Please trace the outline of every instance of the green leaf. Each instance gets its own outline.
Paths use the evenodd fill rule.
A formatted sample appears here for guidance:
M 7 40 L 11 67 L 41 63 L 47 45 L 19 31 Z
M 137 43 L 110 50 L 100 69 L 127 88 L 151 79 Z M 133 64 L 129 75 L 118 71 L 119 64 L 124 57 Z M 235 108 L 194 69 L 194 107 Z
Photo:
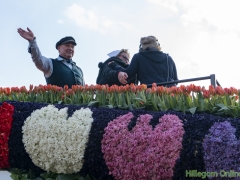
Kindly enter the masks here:
M 179 111 L 181 110 L 179 109 L 176 107 L 177 108 L 172 108 L 173 110 L 178 112 Z
M 58 101 L 57 103 L 59 104 L 63 104 L 63 101 Z
M 137 97 L 135 98 L 132 99 L 134 100 L 140 101 L 146 103 L 146 101 L 140 98 Z
M 58 175 L 56 179 L 57 180 L 78 180 L 79 179 L 79 175 L 75 174 L 60 174 L 62 175 Z
M 16 174 L 20 174 L 21 172 L 21 170 L 16 168 L 12 168 L 8 169 L 9 173 Z
M 23 174 L 21 180 L 28 180 L 28 175 L 27 174 Z
M 93 175 L 89 174 L 90 179 L 93 180 L 97 180 Z
M 129 108 L 127 107 L 123 107 L 125 106 L 118 105 L 117 107 L 120 109 L 127 110 Z
M 48 180 L 46 179 L 50 178 L 50 180 L 54 179 L 52 180 L 56 179 L 57 175 L 56 173 L 50 172 L 45 172 L 41 174 L 40 173 L 40 177 L 44 179 L 44 180 Z
M 232 117 L 237 117 L 237 112 L 238 114 L 237 107 L 229 107 L 229 112 L 228 110 L 229 114 L 231 114 Z
M 83 177 L 79 177 L 78 180 L 87 180 Z
M 134 109 L 142 110 L 146 110 L 146 107 L 138 107 L 137 109 L 137 107 Z
M 129 110 L 133 110 L 133 108 L 132 104 L 130 104 L 128 105 L 129 109 Z
M 223 112 L 224 115 L 224 113 L 228 114 L 227 111 L 229 110 L 228 107 L 222 104 L 218 104 L 215 106 L 221 109 L 218 109 L 218 112 Z
M 110 108 L 114 108 L 113 105 L 107 105 L 106 107 Z
M 195 107 L 191 108 L 188 110 L 193 114 L 195 114 L 197 108 Z
M 92 101 L 88 103 L 88 106 L 93 107 L 98 107 L 99 105 L 99 101 Z
M 15 93 L 12 94 L 12 99 L 15 101 L 19 100 L 18 99 Z
M 27 174 L 27 178 L 30 179 L 35 179 L 36 177 L 36 176 L 33 170 L 30 169 Z
M 15 174 L 11 174 L 10 177 L 14 180 L 19 180 L 19 175 Z
M 83 179 L 86 180 L 91 180 L 90 176 L 88 175 Z
M 72 100 L 71 99 L 67 97 L 66 100 L 67 105 L 68 104 L 72 103 Z
M 14 180 L 28 180 L 29 179 L 28 176 L 28 172 L 24 170 L 22 170 L 15 168 L 11 168 L 7 170 L 11 173 L 10 177 Z
M 216 106 L 221 108 L 222 109 L 228 109 L 228 107 L 223 104 L 216 104 Z

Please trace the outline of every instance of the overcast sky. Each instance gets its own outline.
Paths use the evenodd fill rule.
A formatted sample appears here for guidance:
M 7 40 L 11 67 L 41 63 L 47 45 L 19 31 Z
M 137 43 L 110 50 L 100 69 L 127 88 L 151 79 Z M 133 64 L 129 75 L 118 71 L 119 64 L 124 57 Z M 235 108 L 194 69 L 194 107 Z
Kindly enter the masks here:
M 98 73 L 98 63 L 104 61 L 108 58 L 107 53 L 117 49 L 125 48 L 129 49 L 131 56 L 138 52 L 140 38 L 144 36 L 153 35 L 158 38 L 162 48 L 162 51 L 168 53 L 175 61 L 177 68 L 179 79 L 184 79 L 209 76 L 211 74 L 215 74 L 217 79 L 223 87 L 228 87 L 233 86 L 240 89 L 239 78 L 239 61 L 240 57 L 239 53 L 240 43 L 240 26 L 239 21 L 240 13 L 237 0 L 121 0 L 117 1 L 105 0 L 100 1 L 94 0 L 85 1 L 81 0 L 70 0 L 66 1 L 56 0 L 41 0 L 36 1 L 26 0 L 9 0 L 0 2 L 1 8 L 1 14 L 0 18 L 1 28 L 1 37 L 0 46 L 1 51 L 0 82 L 1 87 L 25 86 L 28 88 L 30 84 L 37 85 L 46 83 L 42 72 L 38 70 L 32 62 L 30 54 L 27 52 L 28 42 L 17 34 L 17 28 L 21 27 L 25 29 L 28 27 L 33 31 L 35 35 L 42 54 L 47 57 L 54 58 L 58 57 L 58 52 L 55 48 L 56 42 L 63 37 L 68 36 L 73 36 L 77 43 L 73 60 L 83 69 L 85 80 L 87 84 L 95 84 Z M 197 85 L 206 86 L 210 85 L 210 80 L 192 82 Z
M 36 69 L 27 50 L 28 42 L 17 34 L 18 27 L 25 29 L 29 27 L 34 33 L 43 56 L 54 58 L 58 57 L 58 52 L 55 48 L 56 42 L 63 37 L 68 36 L 73 36 L 77 43 L 73 60 L 83 69 L 85 80 L 87 84 L 95 84 L 98 73 L 98 63 L 107 60 L 107 53 L 117 49 L 125 48 L 129 49 L 131 56 L 138 52 L 140 38 L 144 36 L 153 35 L 158 38 L 163 51 L 169 54 L 175 61 L 177 68 L 179 79 L 184 79 L 208 76 L 215 73 L 217 79 L 223 87 L 232 87 L 240 88 L 239 77 L 240 79 L 240 56 L 239 52 L 240 44 L 240 25 L 239 20 L 240 14 L 238 0 L 120 0 L 116 1 L 108 0 L 35 0 L 1 0 L 0 4 L 1 10 L 0 22 L 1 26 L 0 41 L 1 60 L 0 73 L 0 87 L 17 87 L 25 86 L 28 88 L 30 84 L 37 85 L 46 83 L 42 72 Z M 194 84 L 208 87 L 210 80 L 194 82 Z

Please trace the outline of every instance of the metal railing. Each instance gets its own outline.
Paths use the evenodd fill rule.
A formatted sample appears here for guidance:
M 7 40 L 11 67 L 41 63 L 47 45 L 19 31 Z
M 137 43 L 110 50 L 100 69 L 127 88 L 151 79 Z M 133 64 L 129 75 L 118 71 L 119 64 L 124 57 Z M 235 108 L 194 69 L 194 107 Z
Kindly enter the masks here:
M 196 81 L 210 79 L 211 86 L 212 84 L 215 88 L 217 86 L 215 85 L 220 86 L 221 86 L 217 80 L 216 81 L 215 74 L 212 74 L 209 76 L 194 78 L 179 80 L 172 81 L 159 83 L 155 83 L 158 85 L 156 86 L 161 86 L 171 84 L 180 83 L 187 82 Z M 147 84 L 148 89 L 150 87 L 152 87 L 152 84 Z

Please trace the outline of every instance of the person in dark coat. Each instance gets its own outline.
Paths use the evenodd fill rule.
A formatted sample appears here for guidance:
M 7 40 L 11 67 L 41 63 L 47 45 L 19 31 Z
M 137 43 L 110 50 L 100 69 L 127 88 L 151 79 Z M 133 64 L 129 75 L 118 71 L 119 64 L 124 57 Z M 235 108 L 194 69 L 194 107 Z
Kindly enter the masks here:
M 118 73 L 123 70 L 129 66 L 129 61 L 130 55 L 127 49 L 123 49 L 121 50 L 117 50 L 110 53 L 108 55 L 110 58 L 105 61 L 103 64 L 101 61 L 98 65 L 99 69 L 99 73 L 97 78 L 96 83 L 102 85 L 106 85 L 106 84 L 110 86 L 115 85 L 122 85 L 122 84 L 118 79 Z M 136 84 L 136 76 L 132 75 L 134 76 L 125 82 L 129 84 L 133 83 Z M 108 64 L 110 63 L 112 62 L 116 63 L 117 67 L 113 70 Z
M 130 64 L 126 69 L 122 69 L 122 72 L 118 73 L 118 77 L 119 81 L 123 84 L 126 84 L 128 79 L 134 77 L 137 73 L 137 77 L 141 84 L 147 84 L 167 82 L 171 81 L 178 80 L 177 71 L 175 63 L 171 57 L 167 54 L 162 52 L 161 49 L 160 45 L 156 37 L 152 36 L 147 36 L 149 37 L 142 37 L 140 41 L 140 46 L 139 53 L 135 54 L 132 59 Z M 118 64 L 114 62 L 109 64 L 109 66 L 113 69 L 117 69 L 121 68 L 117 65 Z M 177 84 L 169 84 L 171 85 L 166 85 L 169 86 L 173 86 Z

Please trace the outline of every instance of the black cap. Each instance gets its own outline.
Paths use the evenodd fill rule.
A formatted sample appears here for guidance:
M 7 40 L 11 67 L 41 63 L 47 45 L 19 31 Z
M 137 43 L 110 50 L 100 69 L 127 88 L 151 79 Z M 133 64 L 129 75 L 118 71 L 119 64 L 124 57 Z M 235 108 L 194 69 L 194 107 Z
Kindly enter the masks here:
M 72 43 L 76 46 L 77 45 L 74 38 L 70 36 L 67 36 L 59 40 L 56 44 L 56 49 L 57 49 L 59 45 L 65 44 L 68 43 Z

